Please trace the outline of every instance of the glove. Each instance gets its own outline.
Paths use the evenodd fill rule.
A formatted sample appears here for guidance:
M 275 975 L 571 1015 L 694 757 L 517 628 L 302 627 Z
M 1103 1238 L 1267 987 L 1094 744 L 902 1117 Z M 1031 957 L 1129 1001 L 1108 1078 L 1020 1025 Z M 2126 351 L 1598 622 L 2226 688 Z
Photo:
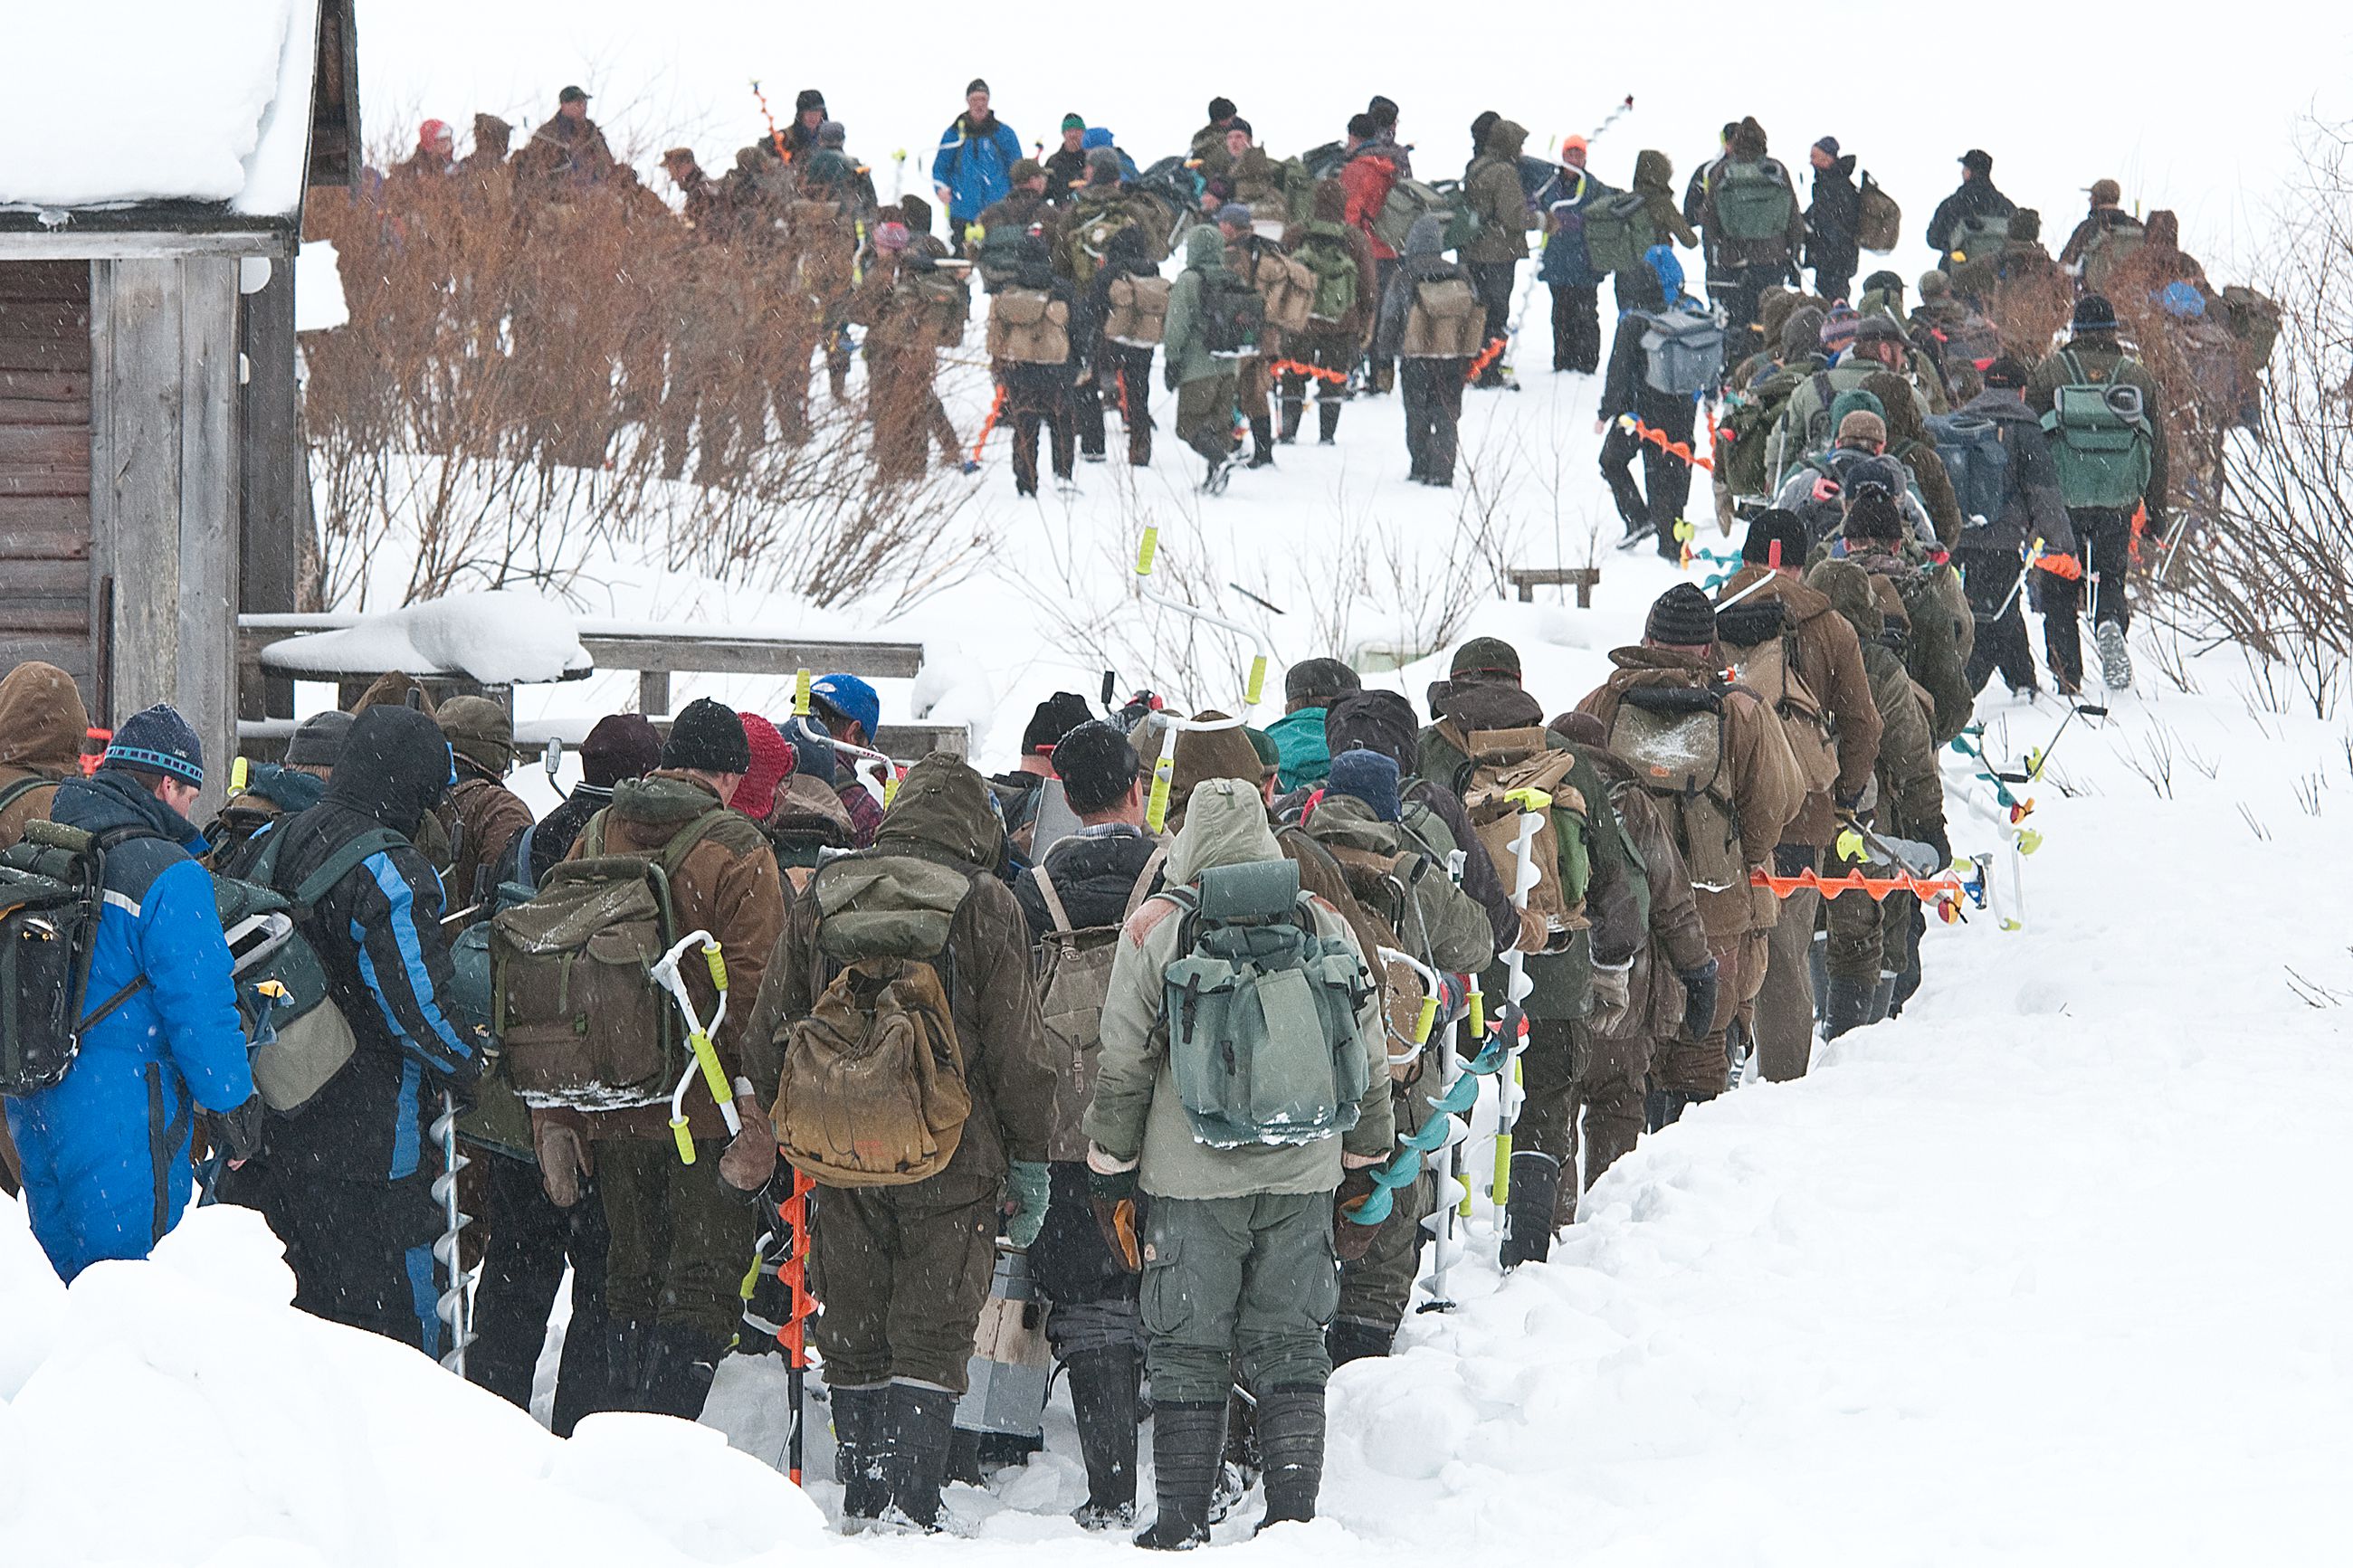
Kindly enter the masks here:
M 258 1090 L 238 1106 L 227 1111 L 206 1111 L 202 1114 L 208 1142 L 213 1149 L 226 1152 L 229 1168 L 234 1169 L 260 1153 L 264 1103 Z
M 1335 1254 L 1343 1263 L 1356 1261 L 1369 1250 L 1381 1226 L 1356 1223 L 1347 1217 L 1349 1210 L 1371 1195 L 1375 1190 L 1370 1167 L 1347 1170 L 1335 1194 L 1334 1246 Z
M 1709 1031 L 1717 1005 L 1719 989 L 1719 972 L 1716 961 L 1712 955 L 1704 964 L 1677 975 L 1686 991 L 1686 1010 L 1683 1023 L 1683 1036 L 1686 1040 L 1701 1041 Z
M 1587 1020 L 1588 1028 L 1598 1037 L 1614 1037 L 1619 1033 L 1630 1010 L 1630 958 L 1615 966 L 1593 963 L 1591 976 L 1591 1005 Z
M 740 1086 L 734 1101 L 742 1128 L 720 1156 L 719 1168 L 724 1183 L 740 1193 L 756 1193 L 771 1180 L 777 1163 L 778 1146 L 770 1116 L 748 1086 Z
M 1136 1173 L 1134 1169 L 1106 1173 L 1090 1167 L 1088 1180 L 1091 1205 L 1099 1228 L 1114 1258 L 1131 1274 L 1141 1273 L 1142 1262 L 1138 1233 Z
M 591 1154 L 576 1126 L 568 1120 L 533 1116 L 533 1142 L 544 1189 L 551 1201 L 563 1209 L 576 1206 L 583 1194 L 582 1179 L 594 1174 Z
M 1953 864 L 1953 856 L 1948 833 L 1945 825 L 1940 822 L 1931 826 L 1923 834 L 1922 841 L 1936 850 L 1938 856 L 1937 869 L 1941 871 Z
M 1050 1195 L 1049 1167 L 1042 1162 L 1011 1161 L 1008 1179 L 1008 1215 L 1003 1231 L 1013 1247 L 1025 1249 L 1037 1240 L 1046 1216 Z
M 1550 940 L 1550 930 L 1545 916 L 1535 909 L 1522 908 L 1515 911 L 1521 928 L 1517 945 L 1520 952 L 1531 955 L 1542 952 Z
M 2169 521 L 2164 511 L 2152 506 L 2147 511 L 2145 525 L 2146 533 L 2153 542 L 2163 542 L 2169 527 Z

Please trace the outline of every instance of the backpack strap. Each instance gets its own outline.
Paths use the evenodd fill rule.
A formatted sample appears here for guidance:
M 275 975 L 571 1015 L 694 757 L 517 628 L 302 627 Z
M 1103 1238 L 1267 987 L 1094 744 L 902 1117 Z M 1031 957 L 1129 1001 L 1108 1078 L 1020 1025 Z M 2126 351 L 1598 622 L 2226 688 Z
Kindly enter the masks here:
M 307 915 L 322 898 L 348 874 L 375 854 L 409 844 L 407 839 L 391 829 L 378 826 L 358 835 L 332 853 L 288 895 L 300 911 Z
M 1152 884 L 1162 869 L 1168 854 L 1168 846 L 1164 843 L 1156 847 L 1141 869 L 1132 889 L 1123 914 L 1123 921 L 1133 916 L 1150 894 Z
M 1029 873 L 1052 921 L 1054 931 L 1065 934 L 1074 930 L 1065 907 L 1042 861 L 1031 867 Z M 1132 900 L 1129 912 L 1133 912 L 1134 903 Z
M 715 805 L 691 820 L 675 832 L 655 858 L 667 879 L 674 879 L 684 859 L 708 834 L 721 825 L 729 809 L 723 805 Z
M 0 787 L 0 812 L 4 812 L 19 798 L 40 787 L 54 787 L 62 781 L 47 779 L 35 773 Z

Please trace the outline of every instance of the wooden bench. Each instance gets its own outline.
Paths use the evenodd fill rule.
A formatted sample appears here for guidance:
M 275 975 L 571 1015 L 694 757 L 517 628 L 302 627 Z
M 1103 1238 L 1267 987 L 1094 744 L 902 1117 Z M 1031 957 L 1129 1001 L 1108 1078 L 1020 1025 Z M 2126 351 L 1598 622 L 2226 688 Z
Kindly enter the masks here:
M 1579 608 L 1590 608 L 1593 590 L 1600 579 L 1600 568 L 1594 566 L 1580 567 L 1540 567 L 1507 569 L 1505 574 L 1515 587 L 1517 601 L 1525 603 L 1533 602 L 1535 587 L 1541 585 L 1575 587 Z

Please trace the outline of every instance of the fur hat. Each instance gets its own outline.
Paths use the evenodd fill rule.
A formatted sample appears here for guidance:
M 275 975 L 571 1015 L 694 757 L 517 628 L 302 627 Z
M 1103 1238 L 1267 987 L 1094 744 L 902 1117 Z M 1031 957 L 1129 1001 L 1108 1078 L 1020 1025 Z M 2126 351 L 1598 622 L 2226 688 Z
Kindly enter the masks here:
M 1286 702 L 1295 707 L 1319 706 L 1329 707 L 1334 700 L 1361 688 L 1361 681 L 1354 669 L 1340 659 L 1316 657 L 1293 665 L 1285 674 L 1284 693 Z
M 434 715 L 455 753 L 494 779 L 503 777 L 512 766 L 514 751 L 512 718 L 502 706 L 489 699 L 478 696 L 458 696 L 446 700 Z
M 1023 733 L 1020 749 L 1025 757 L 1054 752 L 1060 741 L 1071 731 L 1094 717 L 1084 698 L 1070 691 L 1057 691 L 1038 705 Z
M 332 709 L 302 721 L 290 741 L 284 760 L 288 765 L 332 768 L 339 757 L 354 720 L 354 715 Z
M 1479 637 L 1465 642 L 1455 653 L 1450 666 L 1450 679 L 1459 680 L 1468 677 L 1505 676 L 1517 683 L 1523 677 L 1522 662 L 1515 648 L 1504 640 L 1490 637 Z
M 1849 413 L 1840 421 L 1837 430 L 1837 442 L 1841 445 L 1856 445 L 1866 443 L 1883 447 L 1887 439 L 1885 420 L 1866 409 L 1858 408 Z
M 1802 567 L 1809 545 L 1809 535 L 1804 524 L 1792 511 L 1774 506 L 1757 513 L 1752 520 L 1742 547 L 1743 563 L 1764 564 L 1772 563 L 1774 546 L 1779 546 L 1779 565 L 1791 568 Z

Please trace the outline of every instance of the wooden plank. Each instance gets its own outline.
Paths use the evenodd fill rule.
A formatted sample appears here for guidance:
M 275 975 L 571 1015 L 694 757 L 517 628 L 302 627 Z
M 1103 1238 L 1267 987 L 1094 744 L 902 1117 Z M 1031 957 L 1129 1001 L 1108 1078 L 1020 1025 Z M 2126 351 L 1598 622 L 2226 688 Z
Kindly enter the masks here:
M 277 263 L 265 288 L 243 300 L 240 318 L 247 377 L 238 393 L 239 572 L 237 598 L 239 612 L 290 612 L 296 607 L 300 563 L 310 529 L 310 471 L 300 426 L 293 307 L 294 268 Z M 240 665 L 237 704 L 240 716 L 258 719 L 273 710 L 291 711 L 294 694 L 290 681 Z
M 86 597 L 88 587 L 88 561 L 69 556 L 33 557 L 9 555 L 0 551 L 0 604 L 26 599 L 58 597 Z
M 182 281 L 176 262 L 122 258 L 100 267 L 95 288 L 105 295 L 99 319 L 107 325 L 93 392 L 107 413 L 109 456 L 103 484 L 108 567 L 115 584 L 108 637 L 110 696 L 116 717 L 178 700 L 179 608 L 181 598 L 181 528 Z
M 639 713 L 646 715 L 665 714 L 670 712 L 671 700 L 670 672 L 649 670 L 639 673 Z
M 175 705 L 202 738 L 207 755 L 226 759 L 235 752 L 237 708 L 236 618 L 240 576 L 240 464 L 238 412 L 241 369 L 237 333 L 239 262 L 235 257 L 196 257 L 179 259 L 182 323 L 179 365 L 180 426 L 179 431 L 180 500 L 176 536 L 179 557 Z M 216 806 L 226 792 L 227 766 L 212 768 L 200 805 Z
M 79 339 L 0 339 L 0 371 L 32 371 L 53 372 L 88 369 L 91 363 L 90 341 L 87 337 Z
M 88 303 L 90 298 L 90 278 L 87 263 L 79 259 L 16 261 L 0 267 L 0 300 L 66 300 Z
M 687 634 L 673 637 L 584 635 L 580 640 L 598 668 L 651 670 L 683 673 L 789 675 L 805 667 L 818 674 L 839 670 L 871 678 L 912 678 L 923 668 L 923 645 L 916 643 L 708 637 Z
M 53 599 L 38 602 L 18 602 L 10 597 L 0 597 L 0 630 L 24 634 L 36 634 L 44 637 L 87 637 L 87 606 L 78 599 L 68 602 Z
M 42 300 L 0 299 L 0 338 L 87 339 L 89 329 L 87 295 L 77 298 Z
M 0 395 L 0 426 L 18 427 L 58 426 L 86 428 L 90 419 L 90 406 L 87 401 L 74 402 L 10 398 Z
M 0 425 L 0 465 L 40 467 L 80 464 L 86 468 L 89 460 L 89 438 L 87 429 L 60 425 L 20 426 Z
M 0 263 L 11 267 L 28 263 L 63 261 L 158 260 L 187 256 L 264 256 L 290 258 L 297 237 L 290 225 L 259 226 L 162 229 L 67 229 L 55 232 L 0 231 Z
M 4 504 L 0 504 L 0 561 L 69 560 L 87 563 L 91 553 L 85 501 L 79 528 L 69 516 L 60 515 L 59 526 L 41 526 L 37 521 L 12 522 Z M 54 504 L 71 504 L 58 498 L 32 498 Z
M 90 378 L 87 371 L 56 372 L 19 371 L 0 374 L 0 396 L 27 402 L 49 401 L 73 403 L 87 403 L 90 394 Z
M 11 668 L 18 664 L 36 659 L 57 665 L 82 684 L 87 703 L 90 671 L 90 642 L 84 626 L 79 623 L 69 632 L 20 630 L 0 626 L 0 669 Z

